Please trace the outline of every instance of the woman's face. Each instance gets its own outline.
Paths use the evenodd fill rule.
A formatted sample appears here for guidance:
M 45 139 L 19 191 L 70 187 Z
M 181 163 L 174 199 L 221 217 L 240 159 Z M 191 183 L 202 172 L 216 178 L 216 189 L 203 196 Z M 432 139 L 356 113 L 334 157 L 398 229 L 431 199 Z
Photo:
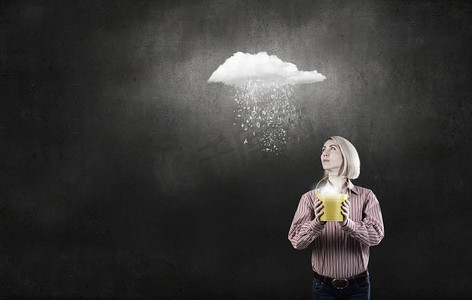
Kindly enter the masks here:
M 326 141 L 322 148 L 321 160 L 323 169 L 334 175 L 339 175 L 343 162 L 342 155 L 338 145 L 331 139 Z

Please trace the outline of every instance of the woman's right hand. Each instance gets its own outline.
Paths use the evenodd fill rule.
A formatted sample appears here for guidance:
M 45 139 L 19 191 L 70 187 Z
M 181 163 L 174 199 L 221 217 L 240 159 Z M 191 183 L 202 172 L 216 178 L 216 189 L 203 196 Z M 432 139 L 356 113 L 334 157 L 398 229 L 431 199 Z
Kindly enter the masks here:
M 315 222 L 325 225 L 326 221 L 321 221 L 321 216 L 325 213 L 321 210 L 323 210 L 324 206 L 322 202 L 317 199 L 316 198 L 314 210 L 315 212 Z

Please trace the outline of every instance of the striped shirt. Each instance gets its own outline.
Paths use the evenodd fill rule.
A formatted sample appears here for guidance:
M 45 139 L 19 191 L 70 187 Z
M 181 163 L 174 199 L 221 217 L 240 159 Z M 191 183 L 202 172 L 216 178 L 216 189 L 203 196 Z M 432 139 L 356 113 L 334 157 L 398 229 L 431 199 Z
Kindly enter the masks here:
M 339 222 L 326 222 L 324 225 L 315 221 L 314 205 L 317 200 L 315 195 L 318 190 L 311 190 L 302 196 L 289 231 L 288 238 L 295 249 L 306 249 L 311 243 L 313 247 L 311 260 L 313 270 L 322 275 L 335 278 L 347 278 L 361 273 L 367 270 L 369 258 L 369 247 L 379 244 L 384 236 L 384 226 L 379 202 L 371 190 L 353 185 L 350 181 L 348 187 L 351 191 L 349 218 L 345 227 Z

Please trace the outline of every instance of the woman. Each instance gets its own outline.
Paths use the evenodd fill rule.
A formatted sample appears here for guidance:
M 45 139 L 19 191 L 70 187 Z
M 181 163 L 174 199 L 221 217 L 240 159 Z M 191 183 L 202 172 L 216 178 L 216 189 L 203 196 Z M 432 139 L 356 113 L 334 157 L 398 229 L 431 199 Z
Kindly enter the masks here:
M 339 136 L 333 136 L 326 141 L 322 148 L 321 161 L 325 174 L 328 178 L 326 185 L 323 189 L 336 190 L 351 194 L 349 199 L 343 202 L 341 213 L 344 221 L 338 222 L 324 222 L 319 219 L 323 214 L 323 205 L 315 196 L 321 189 L 311 190 L 302 196 L 289 231 L 288 238 L 295 249 L 306 249 L 311 243 L 313 247 L 311 261 L 314 273 L 313 288 L 313 299 L 370 299 L 370 283 L 368 271 L 369 247 L 377 245 L 384 236 L 384 229 L 382 216 L 378 200 L 371 190 L 353 185 L 350 180 L 358 178 L 360 171 L 360 162 L 358 154 L 354 146 L 347 140 Z

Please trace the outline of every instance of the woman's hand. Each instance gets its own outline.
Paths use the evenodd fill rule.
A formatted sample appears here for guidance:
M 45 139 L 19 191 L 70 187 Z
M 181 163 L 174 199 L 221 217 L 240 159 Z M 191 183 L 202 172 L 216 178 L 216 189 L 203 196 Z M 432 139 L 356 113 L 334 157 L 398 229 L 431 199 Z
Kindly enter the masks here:
M 341 225 L 344 226 L 346 225 L 349 217 L 350 203 L 350 202 L 347 198 L 342 204 L 341 209 L 341 213 L 343 216 L 343 221 L 341 221 Z
M 320 220 L 321 216 L 325 213 L 321 210 L 325 207 L 324 206 L 320 200 L 319 202 L 318 198 L 315 202 L 314 213 L 315 211 L 315 219 L 317 223 L 325 225 L 326 221 L 322 221 Z

